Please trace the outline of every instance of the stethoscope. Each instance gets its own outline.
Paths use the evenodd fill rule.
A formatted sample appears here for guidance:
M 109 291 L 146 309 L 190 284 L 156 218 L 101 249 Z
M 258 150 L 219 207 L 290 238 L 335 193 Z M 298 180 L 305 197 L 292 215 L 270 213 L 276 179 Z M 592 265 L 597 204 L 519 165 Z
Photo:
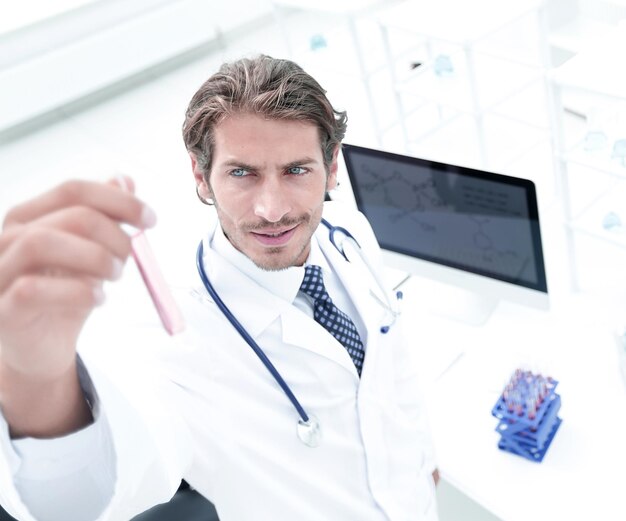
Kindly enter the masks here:
M 306 445 L 310 447 L 317 447 L 320 443 L 322 434 L 319 420 L 313 415 L 308 415 L 278 371 L 261 348 L 225 304 L 210 281 L 204 268 L 203 259 L 203 242 L 201 241 L 197 249 L 196 264 L 201 279 L 207 291 L 222 313 L 255 353 L 289 399 L 300 417 L 297 426 L 297 436 Z M 380 330 L 381 334 L 387 334 L 399 315 L 400 314 L 398 302 L 402 297 L 402 291 L 396 291 L 396 303 L 392 300 L 378 276 L 376 271 L 362 252 L 360 246 L 354 237 L 345 228 L 331 225 L 325 218 L 320 222 L 329 229 L 329 241 L 349 263 L 350 261 L 345 251 L 345 243 L 352 243 L 354 251 L 358 252 L 359 256 L 369 270 L 385 300 L 381 300 L 379 296 L 370 290 L 371 295 L 386 309 L 391 319 L 389 324 L 381 326 Z M 337 234 L 341 234 L 343 238 L 337 243 Z

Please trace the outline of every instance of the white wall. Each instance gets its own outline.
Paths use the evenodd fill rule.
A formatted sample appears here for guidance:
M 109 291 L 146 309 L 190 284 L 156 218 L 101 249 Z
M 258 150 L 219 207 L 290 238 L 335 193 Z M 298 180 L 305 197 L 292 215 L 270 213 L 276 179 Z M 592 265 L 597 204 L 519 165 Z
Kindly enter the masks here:
M 216 39 L 222 34 L 263 18 L 271 13 L 270 1 L 241 0 L 237 2 L 227 2 L 216 0 L 108 0 L 93 2 L 71 11 L 0 36 L 0 132 L 41 115 Z

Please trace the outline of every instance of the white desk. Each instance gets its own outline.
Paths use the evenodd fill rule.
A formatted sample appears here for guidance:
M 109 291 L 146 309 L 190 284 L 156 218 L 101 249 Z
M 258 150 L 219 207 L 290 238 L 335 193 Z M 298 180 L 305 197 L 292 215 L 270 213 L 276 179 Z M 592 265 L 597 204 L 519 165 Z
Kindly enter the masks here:
M 416 316 L 418 362 L 429 368 L 429 350 L 460 344 L 466 352 L 435 382 L 426 374 L 426 395 L 440 470 L 443 478 L 504 521 L 553 520 L 585 520 L 622 521 L 626 518 L 625 479 L 626 471 L 626 390 L 620 378 L 616 345 L 612 336 L 612 326 L 618 313 L 611 314 L 608 303 L 583 295 L 572 295 L 557 289 L 551 312 L 541 312 L 502 302 L 484 327 L 465 326 L 436 316 Z M 560 382 L 556 390 L 562 397 L 562 405 L 559 415 L 563 421 L 542 463 L 532 462 L 497 448 L 496 418 L 491 416 L 491 410 L 516 364 L 529 362 L 532 369 L 545 371 Z M 417 296 L 410 294 L 410 281 L 405 289 L 406 299 L 405 313 L 414 306 Z

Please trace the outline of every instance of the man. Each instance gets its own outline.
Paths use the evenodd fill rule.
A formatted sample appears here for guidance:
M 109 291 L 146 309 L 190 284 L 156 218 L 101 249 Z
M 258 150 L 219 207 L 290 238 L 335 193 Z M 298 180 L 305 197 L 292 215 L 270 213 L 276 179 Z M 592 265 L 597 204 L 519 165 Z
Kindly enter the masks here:
M 102 281 L 118 279 L 131 247 L 121 222 L 144 228 L 154 225 L 154 214 L 147 206 L 115 184 L 69 182 L 8 212 L 0 242 L 0 405 L 7 424 L 1 443 L 6 464 L 0 470 L 0 499 L 9 512 L 20 519 L 54 520 L 126 519 L 172 496 L 181 478 L 215 503 L 220 519 L 329 520 L 435 520 L 434 463 L 415 375 L 397 320 L 391 318 L 374 276 L 359 255 L 349 255 L 350 262 L 332 245 L 321 217 L 350 231 L 371 265 L 380 270 L 379 250 L 371 229 L 359 213 L 324 202 L 325 194 L 336 186 L 338 152 L 346 127 L 346 114 L 334 110 L 320 85 L 293 62 L 262 56 L 226 64 L 196 92 L 187 110 L 183 134 L 190 156 L 198 197 L 216 210 L 199 261 L 207 280 L 177 296 L 187 322 L 187 330 L 170 341 L 162 334 L 130 329 L 88 340 L 80 336 L 87 317 L 103 299 Z M 306 419 L 216 305 L 216 297 L 208 293 L 209 283 L 274 365 L 303 408 Z M 121 344 L 124 358 L 113 362 L 105 355 Z M 79 341 L 91 345 L 75 354 Z M 312 431 L 303 426 L 304 419 L 312 421 Z

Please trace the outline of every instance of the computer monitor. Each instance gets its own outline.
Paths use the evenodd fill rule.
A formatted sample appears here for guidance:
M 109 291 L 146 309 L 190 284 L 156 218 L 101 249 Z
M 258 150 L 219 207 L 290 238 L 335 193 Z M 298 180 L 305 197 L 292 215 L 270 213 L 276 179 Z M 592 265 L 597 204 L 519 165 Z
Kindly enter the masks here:
M 351 145 L 344 145 L 342 151 L 357 207 L 369 220 L 383 252 L 384 260 L 388 266 L 422 277 L 424 281 L 438 281 L 437 286 L 425 290 L 423 299 L 428 299 L 432 310 L 471 323 L 483 323 L 499 301 L 504 299 L 543 309 L 549 306 L 535 185 L 529 180 Z

